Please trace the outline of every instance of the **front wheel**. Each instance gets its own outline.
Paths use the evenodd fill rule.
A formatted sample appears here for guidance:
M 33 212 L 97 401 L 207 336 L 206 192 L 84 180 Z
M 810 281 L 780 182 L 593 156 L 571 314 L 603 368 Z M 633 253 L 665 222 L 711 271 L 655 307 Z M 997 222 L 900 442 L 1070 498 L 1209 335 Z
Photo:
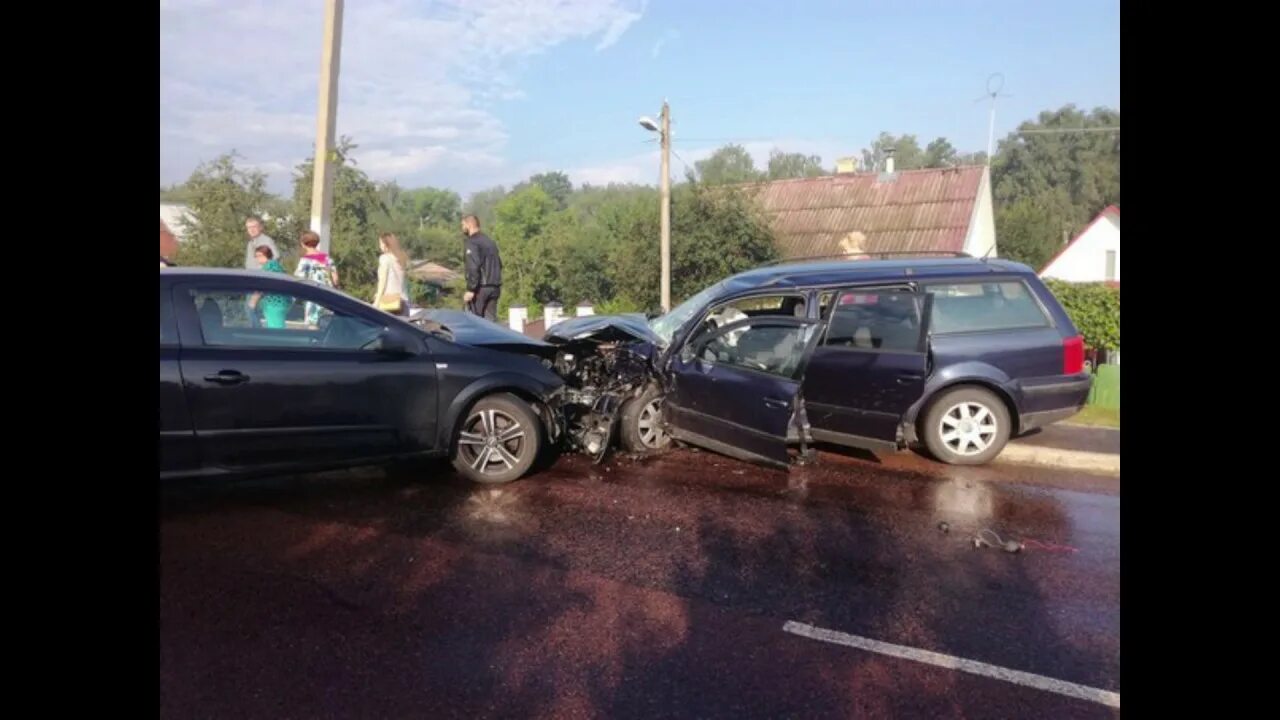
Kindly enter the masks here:
M 944 393 L 933 402 L 924 420 L 923 434 L 926 446 L 935 458 L 947 464 L 966 465 L 980 465 L 988 463 L 1002 451 L 1011 434 L 1011 422 L 1007 407 L 996 395 L 986 389 L 975 387 L 960 387 Z
M 658 385 L 650 385 L 639 396 L 628 401 L 621 410 L 621 443 L 627 451 L 639 453 L 650 453 L 664 450 L 670 446 L 671 438 L 666 432 L 662 424 L 662 393 Z
M 516 480 L 526 473 L 534 463 L 542 444 L 542 427 L 536 415 L 526 402 L 510 394 L 498 394 L 485 397 L 474 404 L 459 428 L 453 452 L 453 465 L 459 473 L 474 481 L 487 484 L 502 484 Z

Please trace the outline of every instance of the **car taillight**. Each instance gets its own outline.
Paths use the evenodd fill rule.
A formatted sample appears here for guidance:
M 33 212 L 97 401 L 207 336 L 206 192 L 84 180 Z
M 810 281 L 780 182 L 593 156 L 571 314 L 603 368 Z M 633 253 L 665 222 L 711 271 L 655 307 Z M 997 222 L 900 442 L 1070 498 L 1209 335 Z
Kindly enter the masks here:
M 1078 336 L 1063 339 L 1063 374 L 1069 375 L 1083 372 L 1085 356 L 1083 338 L 1079 336 Z

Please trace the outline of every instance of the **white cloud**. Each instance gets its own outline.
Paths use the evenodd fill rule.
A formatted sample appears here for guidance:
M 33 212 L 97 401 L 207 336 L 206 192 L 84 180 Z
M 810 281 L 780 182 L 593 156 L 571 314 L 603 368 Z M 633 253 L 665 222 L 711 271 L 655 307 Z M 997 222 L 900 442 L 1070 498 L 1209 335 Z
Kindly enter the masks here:
M 678 30 L 672 29 L 667 29 L 652 46 L 651 53 L 651 57 L 656 59 L 669 41 L 680 39 L 680 34 Z
M 523 99 L 516 75 L 523 60 L 565 42 L 598 38 L 597 51 L 611 47 L 644 12 L 645 4 L 629 0 L 362 0 L 345 4 L 337 133 L 353 137 L 359 145 L 354 157 L 374 178 L 410 181 L 448 172 L 495 176 L 503 169 L 507 133 L 491 110 L 490 103 Z M 288 170 L 312 153 L 324 4 L 313 0 L 163 0 L 160 4 L 161 183 L 184 181 L 196 163 L 236 148 L 250 165 L 272 172 L 272 186 L 280 190 L 287 184 Z

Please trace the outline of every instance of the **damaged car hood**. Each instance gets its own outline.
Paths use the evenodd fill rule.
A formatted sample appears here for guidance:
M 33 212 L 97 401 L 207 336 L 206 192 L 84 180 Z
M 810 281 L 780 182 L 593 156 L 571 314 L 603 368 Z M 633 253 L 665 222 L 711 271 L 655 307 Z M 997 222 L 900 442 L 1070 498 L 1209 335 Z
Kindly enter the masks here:
M 425 309 L 414 314 L 410 322 L 427 332 L 438 332 L 441 328 L 457 343 L 515 352 L 544 351 L 551 348 L 550 344 L 523 334 L 479 316 L 459 310 L 443 309 Z
M 569 318 L 554 325 L 545 332 L 544 337 L 549 343 L 562 344 L 577 340 L 590 338 L 602 341 L 615 341 L 638 340 L 657 345 L 663 344 L 661 338 L 650 328 L 644 315 L 639 313 L 619 315 L 594 315 Z

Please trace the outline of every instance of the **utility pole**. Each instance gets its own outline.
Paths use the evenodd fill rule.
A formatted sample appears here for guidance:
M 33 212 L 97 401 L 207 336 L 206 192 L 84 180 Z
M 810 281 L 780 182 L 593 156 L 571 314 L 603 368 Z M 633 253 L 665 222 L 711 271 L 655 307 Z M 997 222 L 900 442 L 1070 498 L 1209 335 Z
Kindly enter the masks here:
M 664 98 L 661 116 L 661 177 L 660 181 L 661 203 L 660 228 L 661 238 L 661 303 L 664 314 L 671 310 L 670 284 L 671 267 L 670 256 L 670 154 L 671 141 L 669 105 Z
M 320 235 L 319 250 L 329 252 L 334 177 L 338 160 L 335 153 L 335 133 L 343 8 L 344 0 L 326 0 L 321 69 L 320 73 L 310 229 Z

